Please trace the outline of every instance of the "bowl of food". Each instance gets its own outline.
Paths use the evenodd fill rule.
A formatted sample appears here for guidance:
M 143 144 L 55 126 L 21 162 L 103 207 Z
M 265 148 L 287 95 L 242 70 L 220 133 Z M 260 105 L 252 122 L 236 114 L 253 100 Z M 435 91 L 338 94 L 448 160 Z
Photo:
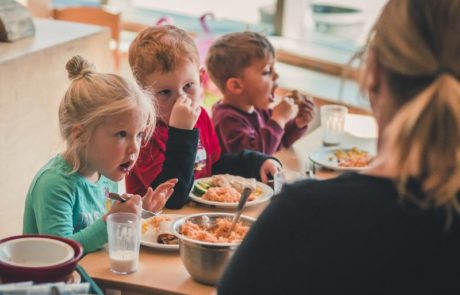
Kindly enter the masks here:
M 80 244 L 72 240 L 56 236 L 42 235 L 19 235 L 10 237 L 0 240 L 0 276 L 3 282 L 33 281 L 36 282 L 49 282 L 66 281 L 71 275 L 83 254 L 83 249 Z
M 172 226 L 172 233 L 179 238 L 179 247 L 181 259 L 190 275 L 199 282 L 209 285 L 215 285 L 222 275 L 229 260 L 255 221 L 255 219 L 247 216 L 242 216 L 232 232 L 228 235 L 234 214 L 230 213 L 205 213 L 186 216 L 175 221 Z

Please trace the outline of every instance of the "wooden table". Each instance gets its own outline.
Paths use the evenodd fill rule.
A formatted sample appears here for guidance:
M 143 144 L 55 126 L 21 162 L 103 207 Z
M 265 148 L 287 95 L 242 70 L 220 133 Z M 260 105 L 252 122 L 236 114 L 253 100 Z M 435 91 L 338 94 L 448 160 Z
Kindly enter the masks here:
M 105 294 L 111 292 L 106 289 L 120 290 L 123 295 L 152 294 L 213 294 L 216 288 L 204 285 L 197 282 L 192 279 L 183 265 L 178 251 L 168 252 L 141 246 L 139 269 L 134 273 L 126 275 L 120 275 L 114 274 L 110 270 L 108 253 L 104 250 L 88 254 L 80 263 L 88 273 L 98 284 L 103 290 Z M 162 212 L 173 214 L 182 214 L 186 215 L 204 212 L 234 212 L 231 210 L 218 209 L 197 205 L 192 202 L 180 210 L 170 210 L 166 209 Z M 246 208 L 244 214 L 250 216 L 257 217 L 265 208 L 269 204 L 261 204 L 256 206 Z
M 295 142 L 291 148 L 278 151 L 275 155 L 283 164 L 283 169 L 287 171 L 287 176 L 294 175 L 290 180 L 295 180 L 296 176 L 299 172 L 304 175 L 307 170 L 315 170 L 317 179 L 325 179 L 337 176 L 337 172 L 335 171 L 324 169 L 316 165 L 309 160 L 309 154 L 314 151 L 322 148 L 322 128 L 320 127 Z M 371 117 L 366 115 L 348 114 L 345 126 L 345 132 L 341 146 L 345 148 L 350 148 L 354 146 L 368 151 L 372 154 L 376 155 L 377 143 L 376 139 L 377 135 L 377 126 L 375 120 Z
M 96 281 L 106 294 L 121 294 L 110 291 L 119 290 L 123 295 L 152 294 L 211 294 L 215 293 L 215 288 L 195 282 L 188 273 L 182 263 L 178 252 L 167 252 L 144 247 L 141 247 L 139 268 L 137 272 L 127 275 L 115 275 L 109 269 L 109 259 L 106 250 L 88 254 L 80 263 L 85 269 Z M 310 167 L 308 155 L 311 151 L 321 147 L 321 128 L 319 128 L 297 141 L 292 148 L 281 151 L 274 155 L 282 161 L 284 170 L 292 175 L 299 175 Z M 350 115 L 347 119 L 346 130 L 349 129 L 344 140 L 344 145 L 354 145 L 375 152 L 375 138 L 358 138 L 352 135 L 361 132 L 368 136 L 374 132 L 373 120 L 369 117 L 354 115 Z M 205 212 L 229 212 L 229 210 L 206 207 L 192 203 L 179 210 L 164 210 L 165 213 L 184 214 L 184 215 Z M 259 216 L 269 203 L 266 203 L 246 208 L 244 214 L 255 217 Z M 321 179 L 335 177 L 338 173 L 319 169 L 316 175 Z M 368 130 L 359 130 L 361 126 L 370 126 Z

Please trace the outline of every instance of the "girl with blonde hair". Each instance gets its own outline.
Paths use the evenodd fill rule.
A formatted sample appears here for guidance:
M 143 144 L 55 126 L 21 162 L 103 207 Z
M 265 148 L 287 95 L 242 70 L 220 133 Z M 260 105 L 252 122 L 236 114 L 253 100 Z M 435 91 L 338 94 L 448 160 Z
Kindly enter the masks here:
M 23 234 L 50 234 L 71 238 L 81 243 L 86 253 L 102 247 L 107 241 L 106 217 L 113 212 L 126 212 L 139 213 L 142 205 L 145 209 L 152 211 L 160 210 L 172 193 L 177 180 L 173 179 L 161 184 L 155 190 L 149 189 L 143 198 L 137 195 L 123 195 L 129 200 L 124 203 L 114 203 L 107 213 L 106 206 L 107 193 L 119 191 L 117 183 L 132 169 L 138 157 L 141 144 L 149 139 L 153 131 L 156 121 L 155 109 L 149 96 L 141 91 L 132 83 L 117 75 L 97 73 L 87 61 L 80 56 L 75 56 L 67 62 L 66 67 L 71 83 L 60 104 L 59 113 L 60 132 L 67 145 L 65 152 L 54 157 L 35 175 L 27 195 L 25 204 Z
M 360 174 L 346 174 L 327 181 L 304 181 L 287 187 L 270 205 L 259 218 L 233 257 L 219 286 L 219 294 L 460 294 L 460 287 L 458 283 L 460 259 L 460 91 L 460 0 L 389 0 L 373 29 L 366 50 L 362 86 L 368 93 L 379 128 L 378 154 L 369 169 Z

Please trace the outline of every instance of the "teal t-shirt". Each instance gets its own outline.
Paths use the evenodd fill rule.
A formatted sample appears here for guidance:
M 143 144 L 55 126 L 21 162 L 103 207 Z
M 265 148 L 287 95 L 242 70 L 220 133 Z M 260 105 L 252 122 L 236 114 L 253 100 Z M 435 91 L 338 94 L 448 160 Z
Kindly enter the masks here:
M 57 155 L 48 162 L 35 176 L 27 194 L 23 222 L 23 234 L 48 234 L 66 237 L 81 243 L 86 253 L 100 249 L 107 241 L 107 230 L 106 223 L 101 219 L 106 212 L 106 192 L 118 192 L 118 184 L 101 175 L 97 183 L 93 183 L 77 173 L 69 174 L 72 169 L 70 165 L 65 161 L 61 155 Z

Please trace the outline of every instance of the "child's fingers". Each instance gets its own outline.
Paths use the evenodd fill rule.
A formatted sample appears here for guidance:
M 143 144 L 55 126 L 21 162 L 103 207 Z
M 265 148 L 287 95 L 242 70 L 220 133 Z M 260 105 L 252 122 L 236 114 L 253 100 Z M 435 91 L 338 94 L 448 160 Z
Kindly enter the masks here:
M 169 199 L 174 192 L 174 189 L 172 188 L 170 189 L 169 189 L 167 193 L 165 195 L 165 201 Z
M 309 111 L 304 109 L 300 109 L 298 114 L 298 118 L 299 117 L 311 120 L 312 118 L 313 120 L 313 113 Z
M 154 193 L 152 188 L 150 186 L 147 190 L 147 191 L 143 198 L 146 202 L 147 201 L 151 199 Z
M 151 208 L 155 206 L 156 202 L 155 198 L 155 194 L 154 190 L 150 187 L 149 187 L 143 199 L 143 208 L 146 210 L 151 210 Z
M 132 203 L 137 205 L 138 204 L 139 204 L 142 200 L 141 196 L 137 195 L 131 195 L 131 196 L 128 201 L 125 202 L 128 203 Z
M 176 184 L 178 182 L 178 178 L 173 178 L 168 180 L 167 179 L 166 183 L 172 183 Z
M 164 191 L 169 190 L 169 189 L 174 187 L 176 183 L 169 182 L 165 182 L 157 186 L 157 189 L 156 187 L 155 192 L 159 192 L 157 193 Z
M 131 194 L 125 193 L 120 196 L 125 200 L 126 200 L 126 202 L 130 201 L 135 203 L 139 200 L 140 196 L 135 194 Z
M 268 182 L 268 178 L 266 173 L 263 169 L 260 173 L 261 180 L 263 183 L 267 183 Z
M 195 102 L 193 102 L 191 106 L 194 114 L 197 115 L 199 115 L 201 111 L 201 107 L 199 103 Z
M 183 101 L 183 105 L 189 107 L 191 107 L 193 103 L 191 99 L 189 97 L 185 97 L 185 99 Z
M 313 110 L 314 106 L 314 102 L 313 101 L 306 98 L 301 100 L 300 100 L 298 104 L 300 108 L 301 107 L 305 107 L 312 108 Z
M 293 98 L 289 97 L 284 97 L 284 101 L 291 105 L 294 105 L 295 104 L 295 100 Z
M 175 102 L 173 107 L 176 107 L 180 105 L 184 104 L 184 103 L 187 98 L 186 96 L 182 96 L 178 98 Z

